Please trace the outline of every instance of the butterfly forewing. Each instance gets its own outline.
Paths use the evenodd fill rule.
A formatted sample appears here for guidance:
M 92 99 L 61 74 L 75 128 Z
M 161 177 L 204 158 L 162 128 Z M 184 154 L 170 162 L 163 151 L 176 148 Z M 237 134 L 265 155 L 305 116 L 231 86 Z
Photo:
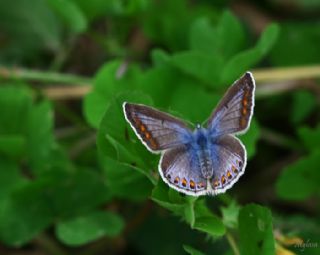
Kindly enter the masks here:
M 215 160 L 214 165 L 214 172 L 213 176 L 210 181 L 211 187 L 212 185 L 213 194 L 217 194 L 222 193 L 226 190 L 232 187 L 232 186 L 239 178 L 244 172 L 244 169 L 246 165 L 246 151 L 244 147 L 240 141 L 235 137 L 231 135 L 225 135 L 217 139 L 211 150 Z
M 124 103 L 123 106 L 124 112 L 126 119 L 130 124 L 134 130 L 137 135 L 148 149 L 153 152 L 159 152 L 167 149 L 174 148 L 182 144 L 187 141 L 191 134 L 191 131 L 184 122 L 170 115 L 144 105 L 134 104 L 128 103 Z
M 208 128 L 213 136 L 220 136 L 226 134 L 234 134 L 244 132 L 249 127 L 251 119 L 253 113 L 254 101 L 254 95 L 255 85 L 254 80 L 251 73 L 247 72 L 247 73 L 234 83 L 226 93 L 214 111 L 211 115 L 208 121 Z

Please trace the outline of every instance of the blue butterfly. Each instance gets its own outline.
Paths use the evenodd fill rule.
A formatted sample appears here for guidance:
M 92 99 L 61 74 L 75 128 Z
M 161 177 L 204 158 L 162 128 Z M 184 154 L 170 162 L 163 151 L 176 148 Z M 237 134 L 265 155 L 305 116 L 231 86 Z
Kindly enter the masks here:
M 133 104 L 125 102 L 123 105 L 124 114 L 126 119 L 147 149 L 154 153 L 162 153 L 158 169 L 162 178 L 169 186 L 178 191 L 189 195 L 198 196 L 208 194 L 216 195 L 224 192 L 234 184 L 244 172 L 246 164 L 246 149 L 239 139 L 233 135 L 243 133 L 248 129 L 253 113 L 255 84 L 254 79 L 251 73 L 247 72 L 230 87 L 209 118 L 206 129 L 198 124 L 194 130 L 191 130 L 186 123 L 168 114 L 147 106 L 138 104 Z

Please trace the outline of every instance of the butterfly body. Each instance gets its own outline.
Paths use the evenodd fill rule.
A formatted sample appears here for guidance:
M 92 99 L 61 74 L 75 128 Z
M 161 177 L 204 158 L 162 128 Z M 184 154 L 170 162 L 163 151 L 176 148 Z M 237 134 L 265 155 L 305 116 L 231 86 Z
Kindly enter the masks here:
M 197 161 L 193 164 L 197 164 L 201 171 L 202 176 L 206 179 L 210 178 L 213 174 L 213 173 L 212 150 L 213 146 L 212 140 L 209 135 L 208 131 L 205 128 L 197 127 L 193 133 L 191 142 L 188 145 L 190 152 L 188 153 L 195 156 L 193 160 Z
M 241 141 L 236 138 L 233 134 L 243 133 L 248 129 L 251 119 L 253 113 L 255 84 L 251 73 L 248 72 L 232 85 L 227 92 L 211 115 L 205 128 L 198 124 L 194 130 L 190 129 L 186 123 L 170 115 L 144 105 L 124 103 L 123 106 L 125 117 L 142 143 L 152 152 L 162 154 L 159 165 L 159 172 L 163 180 L 171 187 L 183 193 L 196 196 L 208 194 L 216 194 L 223 193 L 233 185 L 244 172 L 246 164 L 246 151 Z

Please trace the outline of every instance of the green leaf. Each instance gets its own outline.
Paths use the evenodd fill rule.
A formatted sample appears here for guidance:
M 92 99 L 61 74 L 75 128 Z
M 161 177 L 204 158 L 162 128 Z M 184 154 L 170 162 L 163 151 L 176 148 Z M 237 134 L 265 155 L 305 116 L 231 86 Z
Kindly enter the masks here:
M 196 218 L 195 221 L 193 228 L 199 230 L 208 234 L 215 238 L 219 236 L 220 236 L 224 235 L 226 230 L 221 219 L 211 212 L 211 210 L 206 206 L 205 201 L 204 199 L 198 199 L 194 205 L 195 215 Z
M 69 0 L 71 1 L 75 4 L 79 6 L 79 7 L 89 20 L 91 21 L 95 19 L 100 17 L 104 17 L 108 14 L 112 12 L 114 1 L 94 0 L 89 1 L 85 0 Z
M 189 121 L 193 124 L 199 123 L 203 123 L 207 120 L 211 113 L 213 109 L 217 104 L 222 97 L 217 93 L 209 93 L 203 88 L 197 84 L 189 81 L 182 86 L 177 87 L 175 91 L 172 92 L 173 98 L 171 105 L 171 109 L 173 109 L 179 113 L 184 120 Z M 196 105 L 198 107 L 190 107 L 190 102 L 192 102 L 192 105 Z M 178 114 L 177 117 L 181 117 Z
M 26 181 L 22 176 L 19 171 L 19 169 L 16 163 L 0 158 L 0 203 L 8 197 L 10 196 L 13 191 L 23 186 L 26 182 Z
M 122 230 L 124 226 L 124 222 L 122 218 L 118 215 L 110 212 L 100 211 L 96 211 L 89 214 L 80 216 L 69 220 L 58 223 L 56 227 L 56 234 L 59 240 L 65 244 L 72 246 L 77 246 L 85 244 L 95 240 L 104 236 L 113 237 L 119 235 Z
M 154 189 L 152 193 L 152 199 L 161 206 L 171 211 L 176 215 L 182 217 L 192 228 L 208 234 L 214 237 L 220 236 L 225 233 L 225 228 L 221 220 L 208 209 L 203 199 L 198 199 L 195 197 L 184 196 L 168 187 L 161 179 L 158 183 Z
M 30 109 L 32 105 L 32 95 L 31 90 L 23 86 L 13 86 L 12 84 L 8 84 L 8 86 L 0 86 L 0 107 L 2 110 L 0 116 L 0 134 L 5 135 L 17 135 L 24 134 L 25 130 L 25 126 L 27 122 L 29 114 Z
M 100 206 L 109 201 L 112 195 L 102 179 L 101 175 L 91 169 L 79 169 L 75 172 L 68 173 L 62 172 L 57 169 L 45 178 L 47 181 L 46 188 L 42 191 L 46 196 L 48 201 L 50 201 L 50 207 L 54 212 L 56 217 L 65 218 L 80 215 L 86 213 L 99 206 Z
M 280 198 L 288 200 L 302 200 L 307 198 L 314 194 L 319 192 L 320 172 L 319 174 L 320 155 L 320 151 L 314 151 L 313 153 L 303 158 L 298 160 L 292 164 L 285 167 L 282 172 L 276 183 L 276 188 L 277 194 Z
M 47 101 L 43 101 L 37 104 L 33 104 L 31 91 L 22 86 L 1 87 L 0 100 L 0 107 L 4 109 L 0 117 L 0 150 L 4 152 L 7 156 L 20 156 L 21 158 L 26 156 L 26 160 L 32 173 L 36 175 L 42 174 L 51 169 L 55 165 L 61 162 L 56 161 L 56 153 L 59 148 L 55 142 L 53 134 L 53 113 L 51 104 Z
M 308 21 L 306 20 L 303 22 L 281 22 L 281 32 L 270 54 L 270 59 L 273 64 L 279 66 L 295 66 L 300 65 L 302 66 L 307 65 L 318 64 L 319 63 L 320 55 L 318 48 L 320 37 L 319 22 Z M 305 2 L 310 2 L 308 1 L 302 1 Z
M 311 151 L 319 149 L 320 149 L 320 124 L 318 124 L 318 125 L 316 128 L 312 129 L 308 127 L 302 127 L 298 129 L 298 134 L 304 145 L 307 150 Z
M 93 89 L 84 99 L 84 107 L 83 109 L 85 117 L 88 123 L 94 128 L 98 128 L 101 120 L 107 108 L 111 101 L 115 96 L 121 92 L 134 89 L 134 84 L 132 84 L 132 81 L 137 74 L 138 70 L 134 66 L 131 68 L 126 67 L 126 64 L 122 63 L 118 60 L 114 60 L 109 62 L 102 66 L 95 76 L 94 80 Z M 119 74 L 122 69 L 127 69 L 124 74 Z
M 25 186 L 16 191 L 12 196 L 3 202 L 0 211 L 0 239 L 9 246 L 19 246 L 28 242 L 52 223 L 54 218 L 53 212 L 51 210 L 50 202 L 43 192 L 46 185 L 46 182 L 37 182 Z
M 61 17 L 65 24 L 69 26 L 70 30 L 75 33 L 80 33 L 84 32 L 87 28 L 88 25 L 87 20 L 82 11 L 73 1 L 69 0 L 48 0 L 48 2 L 57 14 Z
M 188 245 L 183 245 L 184 250 L 189 254 L 192 255 L 203 255 L 205 254 L 196 249 Z
M 201 51 L 207 54 L 212 54 L 217 53 L 218 43 L 217 33 L 215 28 L 210 24 L 210 20 L 206 17 L 203 17 L 196 19 L 193 23 L 190 28 L 189 39 L 189 46 L 191 50 L 197 51 Z
M 144 200 L 150 196 L 152 187 L 152 183 L 147 179 L 150 178 L 150 172 L 142 172 L 146 170 L 141 170 L 131 165 L 122 163 L 108 157 L 100 156 L 100 161 L 102 165 L 106 178 L 106 182 L 112 195 L 116 197 L 127 199 L 135 201 L 139 201 Z
M 147 105 L 152 105 L 152 101 L 150 97 L 140 92 L 125 92 L 112 99 L 103 117 L 99 131 L 97 143 L 99 151 L 106 156 L 119 160 L 120 162 L 132 164 L 132 163 L 141 168 L 145 169 L 152 166 L 149 163 L 151 162 L 145 159 L 151 159 L 151 155 L 137 137 L 130 126 L 126 121 L 123 111 L 123 102 L 139 103 L 143 103 Z
M 316 102 L 315 97 L 314 95 L 307 91 L 299 91 L 293 94 L 293 105 L 292 107 L 290 116 L 292 123 L 297 124 L 298 124 L 304 120 L 305 120 L 315 107 L 316 106 Z
M 172 66 L 170 62 L 165 65 L 161 65 L 150 69 L 142 74 L 136 82 L 139 90 L 148 95 L 153 99 L 154 104 L 158 109 L 163 110 L 170 108 L 171 104 L 176 98 L 175 91 L 181 87 L 185 86 L 186 83 L 190 83 L 190 78 L 176 71 L 178 70 Z
M 276 40 L 278 36 L 279 32 L 279 26 L 275 24 L 271 24 L 264 31 L 255 47 L 251 49 L 243 51 L 237 54 L 227 62 L 223 69 L 220 80 L 220 84 L 225 85 L 231 84 L 243 74 L 255 65 L 270 51 Z
M 187 33 L 191 23 L 193 20 L 200 12 L 197 12 L 197 5 L 193 6 L 193 8 L 189 8 L 187 2 L 183 0 L 176 0 L 174 1 L 163 1 L 155 3 L 150 3 L 148 8 L 145 12 L 144 18 L 141 22 L 142 27 L 145 34 L 155 43 L 159 45 L 166 45 L 167 48 L 171 50 L 178 50 L 185 49 L 187 45 Z
M 0 1 L 1 30 L 9 37 L 5 49 L 2 49 L 2 54 L 6 56 L 9 63 L 16 63 L 21 59 L 33 59 L 38 55 L 36 53 L 44 49 L 54 51 L 58 50 L 61 46 L 62 32 L 61 25 L 49 7 L 46 1 L 40 0 L 17 0 L 15 1 Z M 28 10 L 32 7 L 32 11 Z
M 159 204 L 161 206 L 173 212 L 175 215 L 184 216 L 185 212 L 186 201 L 182 198 L 178 200 L 177 198 L 181 195 L 174 191 L 173 190 L 174 198 L 173 195 L 169 196 L 170 192 L 171 192 L 167 185 L 161 180 L 159 180 L 158 183 L 152 192 L 152 197 L 151 195 L 152 200 Z
M 225 11 L 222 15 L 220 19 L 219 23 L 217 27 L 217 35 L 218 44 L 216 49 L 215 54 L 219 54 L 223 55 L 224 59 L 228 60 L 229 59 L 243 48 L 245 43 L 245 36 L 243 28 L 239 20 L 229 11 Z
M 224 225 L 230 228 L 236 228 L 238 225 L 238 217 L 240 209 L 240 207 L 234 200 L 226 207 L 221 207 L 221 209 L 223 217 L 223 221 Z
M 24 154 L 26 150 L 26 140 L 24 136 L 16 134 L 8 135 L 1 135 L 0 133 L 0 153 L 3 155 L 14 158 L 18 158 L 22 156 L 23 152 Z
M 239 217 L 239 226 L 240 244 L 240 248 L 241 254 L 252 255 L 275 255 L 275 245 L 273 236 L 272 217 L 270 212 L 267 208 L 257 205 L 251 204 L 245 206 L 240 210 Z
M 206 233 L 212 236 L 213 237 L 221 236 L 225 234 L 225 228 L 223 225 L 223 224 L 220 219 L 216 216 L 212 214 L 211 216 L 204 216 L 196 218 L 195 225 L 194 223 L 194 228 L 198 230 Z
M 153 49 L 151 53 L 152 62 L 155 67 L 159 67 L 160 66 L 165 65 L 170 61 L 170 57 L 164 50 L 160 49 Z
M 185 52 L 177 53 L 173 55 L 171 60 L 173 65 L 186 74 L 190 75 L 211 86 L 214 86 L 219 79 L 220 74 L 222 70 L 222 63 L 223 65 L 222 59 L 217 56 L 211 56 L 205 53 L 196 51 L 187 51 Z
M 55 146 L 53 134 L 53 113 L 51 104 L 47 101 L 45 101 L 31 107 L 29 116 L 26 127 L 27 131 L 27 155 L 29 159 L 29 163 L 32 171 L 36 174 L 43 174 L 43 172 L 48 171 L 51 167 L 53 162 L 51 160 L 52 152 Z
M 252 158 L 255 155 L 256 151 L 256 147 L 258 140 L 260 136 L 260 129 L 258 123 L 255 119 L 256 118 L 252 118 L 250 126 L 248 130 L 245 134 L 240 136 L 240 140 L 244 143 L 245 146 L 247 151 L 247 155 L 248 159 Z
M 196 20 L 192 25 L 190 30 L 189 41 L 190 47 L 192 50 L 201 51 L 210 56 L 219 56 L 219 58 L 223 59 L 223 62 L 238 52 L 243 48 L 245 40 L 244 33 L 241 23 L 229 11 L 225 11 L 221 17 L 218 24 L 214 28 L 210 23 L 209 19 L 207 17 L 203 17 Z

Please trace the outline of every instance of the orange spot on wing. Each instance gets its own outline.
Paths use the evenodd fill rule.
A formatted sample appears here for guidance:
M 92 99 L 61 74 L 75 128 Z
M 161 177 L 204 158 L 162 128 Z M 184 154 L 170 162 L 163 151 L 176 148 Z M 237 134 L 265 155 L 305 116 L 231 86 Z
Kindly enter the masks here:
M 145 132 L 146 131 L 146 127 L 142 124 L 141 123 L 140 128 L 141 132 Z
M 214 186 L 216 189 L 219 185 L 220 184 L 218 180 L 217 180 L 215 181 L 214 182 Z
M 149 132 L 145 132 L 145 136 L 147 140 L 148 138 L 148 141 L 151 137 L 150 133 Z
M 243 99 L 243 103 L 242 101 L 244 107 L 246 107 L 248 105 L 248 101 L 245 99 Z
M 224 175 L 222 175 L 221 180 L 222 184 L 225 184 L 226 183 L 226 179 Z
M 244 117 L 240 119 L 240 125 L 241 127 L 245 127 L 247 123 L 246 119 Z
M 178 178 L 180 177 L 176 177 L 174 180 L 174 183 L 177 184 L 178 184 L 180 179 Z
M 157 149 L 158 146 L 155 140 L 153 139 L 150 140 L 150 145 L 153 149 Z
M 247 114 L 247 109 L 245 108 L 242 109 L 242 114 L 245 115 Z
M 230 179 L 232 178 L 232 176 L 229 170 L 227 173 L 227 178 Z
M 232 171 L 237 174 L 238 172 L 237 168 L 233 165 L 232 166 Z
M 193 189 L 195 188 L 195 184 L 194 181 L 191 180 L 189 186 L 190 184 L 190 188 Z
M 183 177 L 182 184 L 185 188 L 187 184 L 187 180 L 184 178 Z
M 133 119 L 135 123 L 139 126 L 142 125 L 141 120 L 140 122 L 139 118 L 134 116 Z

